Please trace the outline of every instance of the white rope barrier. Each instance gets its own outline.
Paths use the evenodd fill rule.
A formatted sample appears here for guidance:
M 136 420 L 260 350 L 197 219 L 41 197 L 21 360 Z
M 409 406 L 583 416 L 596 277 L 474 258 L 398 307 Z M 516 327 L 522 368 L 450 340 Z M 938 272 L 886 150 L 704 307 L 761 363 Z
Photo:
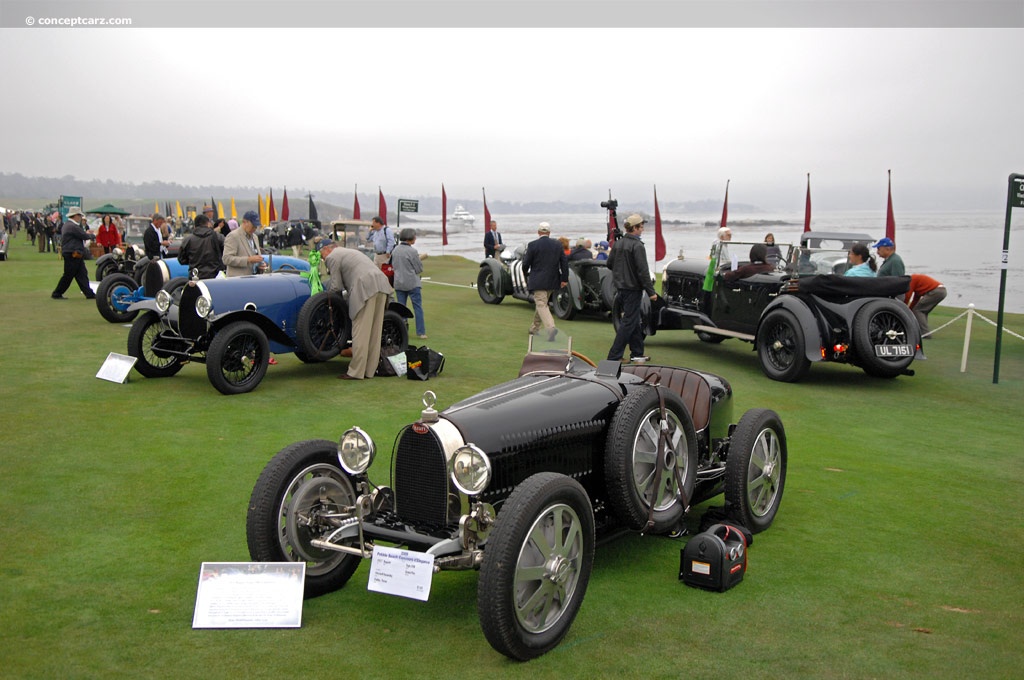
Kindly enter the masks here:
M 941 326 L 931 330 L 926 334 L 922 335 L 923 339 L 932 336 L 938 331 L 948 327 L 960 319 L 966 316 L 967 318 L 961 362 L 960 371 L 962 373 L 966 371 L 967 360 L 969 349 L 974 317 L 978 317 L 993 326 L 998 327 L 997 323 L 977 312 L 973 304 L 969 304 L 967 310 L 958 315 Z M 1019 339 L 1024 340 L 1024 336 L 1017 333 L 1004 327 L 1002 332 Z

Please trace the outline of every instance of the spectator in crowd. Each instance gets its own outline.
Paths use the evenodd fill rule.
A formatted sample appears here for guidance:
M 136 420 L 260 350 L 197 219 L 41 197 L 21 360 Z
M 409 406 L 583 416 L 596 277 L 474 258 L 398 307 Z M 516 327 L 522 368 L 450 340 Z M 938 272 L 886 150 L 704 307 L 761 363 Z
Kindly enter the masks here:
M 570 242 L 567 237 L 562 236 L 557 239 L 565 254 L 567 258 L 571 253 Z
M 773 266 L 777 266 L 782 259 L 782 253 L 780 248 L 775 243 L 775 238 L 772 232 L 765 235 L 766 252 L 764 261 Z
M 383 330 L 383 321 L 388 299 L 393 291 L 384 273 L 362 253 L 355 249 L 337 247 L 337 243 L 325 238 L 317 244 L 330 277 L 330 290 L 348 292 L 347 303 L 349 315 L 352 321 L 352 357 L 346 373 L 340 374 L 339 379 L 350 380 L 370 379 L 374 376 L 379 362 Z
M 301 223 L 291 223 L 288 228 L 287 234 L 288 244 L 291 248 L 293 256 L 300 257 L 302 247 L 305 243 L 305 234 Z
M 228 220 L 222 217 L 218 217 L 212 224 L 211 229 L 223 238 L 229 234 L 231 230 L 228 223 Z
M 876 277 L 877 265 L 875 259 L 870 253 L 866 245 L 862 243 L 856 243 L 851 248 L 848 254 L 849 267 L 845 273 L 846 276 L 859 277 Z
M 102 216 L 100 225 L 97 232 L 97 244 L 103 248 L 105 254 L 110 252 L 121 243 L 121 237 L 116 225 L 111 215 L 107 214 Z
M 550 224 L 542 221 L 538 227 L 538 238 L 528 244 L 522 262 L 522 271 L 527 277 L 528 290 L 534 295 L 535 313 L 529 331 L 530 335 L 537 335 L 542 325 L 546 329 L 548 341 L 553 341 L 558 332 L 548 305 L 551 295 L 568 283 L 568 263 L 563 247 L 559 242 L 550 237 Z
M 45 216 L 41 213 L 38 213 L 37 216 L 43 232 L 45 236 L 45 252 L 49 253 L 54 252 L 61 250 L 55 242 L 58 236 L 57 229 L 56 218 L 52 219 Z M 41 252 L 44 250 L 41 246 Z
M 70 286 L 72 281 L 76 282 L 87 299 L 95 299 L 96 296 L 91 289 L 85 263 L 86 241 L 94 239 L 93 233 L 82 226 L 85 222 L 83 213 L 79 207 L 72 207 L 68 213 L 68 220 L 64 223 L 61 233 L 61 252 L 64 262 L 63 274 L 50 296 L 54 299 L 67 299 L 62 295 Z
M 502 237 L 498 229 L 498 223 L 492 220 L 485 234 L 484 242 L 485 258 L 491 258 L 498 257 L 504 248 Z
M 904 263 L 900 255 L 895 252 L 895 245 L 891 238 L 881 238 L 874 246 L 878 254 L 884 261 L 882 265 L 878 268 L 877 276 L 905 276 L 905 268 Z
M 590 249 L 592 245 L 590 241 L 584 238 L 579 238 L 568 257 L 569 260 L 589 260 L 593 259 L 593 254 Z
M 394 268 L 394 284 L 397 300 L 400 304 L 407 304 L 407 300 L 411 299 L 414 314 L 417 338 L 427 339 L 422 304 L 420 275 L 423 270 L 422 260 L 426 258 L 427 254 L 421 254 L 413 247 L 417 237 L 415 229 L 411 228 L 402 228 L 399 233 L 399 243 L 392 252 L 391 263 Z
M 608 265 L 612 270 L 614 284 L 619 296 L 624 313 L 607 357 L 608 360 L 621 361 L 628 344 L 632 361 L 644 362 L 650 359 L 644 354 L 644 334 L 641 324 L 641 304 L 645 293 L 653 303 L 658 297 L 653 286 L 644 245 L 641 239 L 646 221 L 638 214 L 632 214 L 625 221 L 626 232 L 621 239 L 617 239 L 609 254 Z
M 920 327 L 922 336 L 930 335 L 928 320 L 928 314 L 948 295 L 945 286 L 937 280 L 929 276 L 921 274 L 911 274 L 910 288 L 905 296 L 905 301 L 917 319 Z
M 596 247 L 597 253 L 595 259 L 601 261 L 605 261 L 608 259 L 609 245 L 608 241 L 601 240 L 603 241 L 599 241 Z
M 181 246 L 178 256 L 178 261 L 189 267 L 190 277 L 192 272 L 197 272 L 194 278 L 203 279 L 215 278 L 222 270 L 223 266 L 224 236 L 210 228 L 210 219 L 204 214 L 197 217 L 194 223 L 192 234 L 187 237 Z
M 263 264 L 263 259 L 260 253 L 254 234 L 260 225 L 260 219 L 257 211 L 249 210 L 244 215 L 240 228 L 231 232 L 224 240 L 222 259 L 228 277 L 249 275 L 255 272 L 255 267 Z
M 151 223 L 144 233 L 143 238 L 144 249 L 146 257 L 153 259 L 158 259 L 162 257 L 170 243 L 164 231 L 165 223 L 165 218 L 161 213 L 157 212 L 151 216 Z
M 750 262 L 724 274 L 724 281 L 731 282 L 748 277 L 756 274 L 769 272 L 773 270 L 774 266 L 766 261 L 767 255 L 767 246 L 764 244 L 753 244 L 750 249 L 749 254 Z
M 226 236 L 231 231 L 238 229 L 239 223 L 234 218 L 227 220 L 227 232 L 222 231 L 222 235 Z
M 372 245 L 374 250 L 374 262 L 378 267 L 382 264 L 387 263 L 396 244 L 396 239 L 394 234 L 384 222 L 383 218 L 379 216 L 373 216 L 371 223 L 370 232 L 368 240 Z

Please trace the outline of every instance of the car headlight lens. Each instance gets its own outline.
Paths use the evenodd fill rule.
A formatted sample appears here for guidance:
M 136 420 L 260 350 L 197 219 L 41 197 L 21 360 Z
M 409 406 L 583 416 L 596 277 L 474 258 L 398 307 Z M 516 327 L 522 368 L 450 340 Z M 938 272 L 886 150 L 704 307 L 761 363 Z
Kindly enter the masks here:
M 339 461 L 344 470 L 350 474 L 356 475 L 365 472 L 375 457 L 375 444 L 368 434 L 356 426 L 344 433 L 339 441 L 338 452 Z
M 477 446 L 470 444 L 461 447 L 454 452 L 451 464 L 451 478 L 455 486 L 462 492 L 468 495 L 475 495 L 483 491 L 489 484 L 492 472 L 491 462 L 486 454 Z
M 212 311 L 212 302 L 209 297 L 202 295 L 196 299 L 195 306 L 195 310 L 198 316 L 205 319 Z
M 164 290 L 160 290 L 157 294 L 155 300 L 158 309 L 162 312 L 166 312 L 170 307 L 172 299 L 170 293 Z

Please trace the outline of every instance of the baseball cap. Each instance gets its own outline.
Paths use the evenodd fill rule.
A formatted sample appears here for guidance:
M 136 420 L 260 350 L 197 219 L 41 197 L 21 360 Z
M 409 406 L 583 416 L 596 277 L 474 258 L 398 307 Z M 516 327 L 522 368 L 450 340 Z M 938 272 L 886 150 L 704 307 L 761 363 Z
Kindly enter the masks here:
M 881 239 L 873 245 L 874 248 L 885 247 L 894 247 L 894 243 L 892 239 L 886 237 Z
M 538 227 L 538 233 L 550 233 L 550 226 L 548 222 L 541 222 Z
M 637 214 L 633 214 L 626 218 L 625 225 L 628 227 L 634 227 L 642 225 L 646 222 L 641 215 Z
M 261 226 L 259 215 L 256 211 L 251 210 L 244 213 L 243 219 L 249 221 L 255 226 Z

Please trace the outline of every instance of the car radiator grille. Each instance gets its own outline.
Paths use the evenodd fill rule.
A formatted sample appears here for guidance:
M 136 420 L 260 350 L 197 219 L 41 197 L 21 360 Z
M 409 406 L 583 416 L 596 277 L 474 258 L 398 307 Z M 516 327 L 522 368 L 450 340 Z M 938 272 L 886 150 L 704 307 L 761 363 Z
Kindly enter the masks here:
M 417 433 L 409 426 L 400 436 L 394 460 L 394 481 L 396 512 L 403 522 L 415 525 L 443 526 L 447 521 L 447 508 L 448 485 L 446 470 L 446 461 L 441 443 L 432 431 L 422 434 Z

